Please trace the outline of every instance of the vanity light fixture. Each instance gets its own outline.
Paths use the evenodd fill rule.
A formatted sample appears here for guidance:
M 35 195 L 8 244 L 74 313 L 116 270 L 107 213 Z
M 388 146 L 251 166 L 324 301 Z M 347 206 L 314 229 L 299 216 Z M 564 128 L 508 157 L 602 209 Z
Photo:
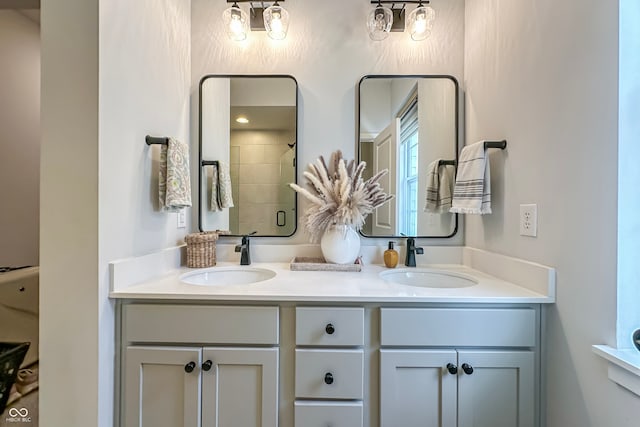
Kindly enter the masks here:
M 409 14 L 406 26 L 413 40 L 418 41 L 424 40 L 430 36 L 435 18 L 435 12 L 433 8 L 429 6 L 425 6 L 421 3 Z M 430 1 L 426 1 L 427 5 Z
M 249 27 L 247 14 L 238 6 L 237 2 L 234 1 L 231 7 L 224 11 L 222 17 L 227 34 L 231 40 L 238 41 L 246 40 Z
M 369 13 L 367 21 L 367 27 L 369 35 L 372 40 L 382 40 L 386 38 L 390 32 L 398 32 L 407 31 L 413 40 L 418 41 L 428 38 L 431 32 L 435 18 L 435 12 L 433 8 L 429 6 L 429 0 L 414 0 L 400 1 L 378 0 L 370 0 L 371 4 L 376 4 L 375 8 Z M 406 19 L 406 4 L 415 4 L 418 6 L 411 11 Z M 383 4 L 391 4 L 390 8 L 383 6 Z
M 284 0 L 276 0 L 267 8 L 264 1 L 242 0 L 226 0 L 227 3 L 232 3 L 232 6 L 224 11 L 223 16 L 223 20 L 227 28 L 227 32 L 231 40 L 238 41 L 246 39 L 250 27 L 251 31 L 266 31 L 270 38 L 276 40 L 281 40 L 286 38 L 289 24 L 289 12 L 278 3 L 286 1 Z M 239 22 L 243 23 L 244 37 L 240 37 L 235 35 L 241 31 L 233 31 L 230 29 L 240 27 Z M 249 3 L 249 12 L 247 20 L 247 13 L 241 10 L 237 3 Z M 237 21 L 232 21 L 234 17 Z
M 382 5 L 380 1 L 378 1 L 377 5 L 370 13 L 367 20 L 367 26 L 370 38 L 373 40 L 379 41 L 387 38 L 391 29 L 394 20 L 393 17 L 393 13 L 391 9 Z

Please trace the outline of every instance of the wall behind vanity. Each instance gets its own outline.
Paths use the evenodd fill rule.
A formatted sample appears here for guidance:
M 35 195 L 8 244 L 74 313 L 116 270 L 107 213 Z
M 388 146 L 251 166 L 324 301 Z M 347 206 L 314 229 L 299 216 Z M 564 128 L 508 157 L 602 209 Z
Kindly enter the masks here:
M 369 74 L 449 74 L 462 82 L 464 39 L 464 0 L 443 1 L 433 5 L 438 15 L 432 36 L 424 42 L 413 42 L 407 33 L 393 33 L 383 42 L 374 42 L 370 40 L 365 27 L 366 18 L 372 7 L 368 1 L 348 1 L 332 0 L 319 2 L 293 1 L 284 5 L 290 13 L 290 27 L 286 40 L 273 42 L 264 32 L 250 32 L 245 42 L 233 42 L 228 39 L 221 24 L 221 13 L 229 4 L 205 0 L 193 0 L 191 12 L 192 28 L 191 74 L 192 140 L 196 143 L 198 132 L 198 83 L 205 74 L 289 74 L 296 78 L 299 86 L 298 179 L 302 180 L 302 171 L 320 155 L 328 156 L 333 150 L 340 149 L 347 158 L 355 158 L 356 132 L 357 84 L 362 76 Z M 255 243 L 294 244 L 308 243 L 308 238 L 299 222 L 296 234 L 290 238 L 260 239 Z M 460 232 L 456 238 L 437 241 L 446 244 L 462 244 L 462 236 Z M 305 201 L 298 196 L 299 214 L 305 209 Z M 376 239 L 362 239 L 363 244 L 375 244 Z M 192 222 L 197 223 L 197 213 L 192 211 Z M 195 171 L 191 178 L 197 183 Z
M 468 142 L 492 135 L 507 138 L 509 145 L 505 153 L 491 153 L 492 177 L 494 183 L 494 214 L 484 217 L 467 216 L 465 244 L 557 267 L 557 303 L 548 309 L 546 375 L 547 426 L 551 427 L 568 426 L 631 426 L 637 423 L 638 398 L 607 379 L 606 364 L 591 352 L 591 345 L 601 343 L 616 346 L 616 284 L 618 88 L 618 2 L 598 2 L 541 0 L 537 2 L 479 0 L 466 2 L 465 39 L 466 129 Z M 519 204 L 538 203 L 538 238 L 520 237 L 518 228 Z

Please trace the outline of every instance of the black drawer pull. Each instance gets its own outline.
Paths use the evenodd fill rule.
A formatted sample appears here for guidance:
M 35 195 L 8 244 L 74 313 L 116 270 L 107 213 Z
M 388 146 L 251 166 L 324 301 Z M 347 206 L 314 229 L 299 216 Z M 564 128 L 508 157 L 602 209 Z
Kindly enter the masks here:
M 334 379 L 332 373 L 328 372 L 330 373 L 326 373 L 324 379 L 325 384 L 330 385 L 334 382 Z
M 213 364 L 211 360 L 206 360 L 202 365 L 202 370 L 205 371 L 209 371 L 212 367 Z
M 462 366 L 462 368 L 465 374 L 469 375 L 473 374 L 474 370 L 472 366 L 466 363 L 465 362 Z
M 196 366 L 196 363 L 192 361 L 185 365 L 184 369 L 186 373 L 190 373 L 193 372 Z
M 458 373 L 458 369 L 457 366 L 451 363 L 448 363 L 446 366 L 447 369 L 450 374 L 454 375 Z
M 332 335 L 335 331 L 335 327 L 330 323 L 326 325 L 325 330 L 327 334 Z

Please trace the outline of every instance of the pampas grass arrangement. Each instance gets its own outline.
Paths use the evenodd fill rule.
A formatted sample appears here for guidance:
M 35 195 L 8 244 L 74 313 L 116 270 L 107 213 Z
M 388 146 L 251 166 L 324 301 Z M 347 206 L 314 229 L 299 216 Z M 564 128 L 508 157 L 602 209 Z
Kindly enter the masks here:
M 310 201 L 312 205 L 303 213 L 303 221 L 312 242 L 317 242 L 331 225 L 351 225 L 357 230 L 361 229 L 370 213 L 393 197 L 385 193 L 378 181 L 383 176 L 388 173 L 387 169 L 382 170 L 368 180 L 364 181 L 362 175 L 367 164 L 362 161 L 356 167 L 354 159 L 348 162 L 342 157 L 342 152 L 339 150 L 332 153 L 328 166 L 321 155 L 314 163 L 310 163 L 304 174 L 307 181 L 307 189 L 291 182 L 290 187 Z

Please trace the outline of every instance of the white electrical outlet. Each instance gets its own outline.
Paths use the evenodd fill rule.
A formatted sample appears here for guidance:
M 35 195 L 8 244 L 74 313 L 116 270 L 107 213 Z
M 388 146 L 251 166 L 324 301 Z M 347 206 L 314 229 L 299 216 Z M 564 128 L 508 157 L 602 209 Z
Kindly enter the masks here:
M 185 209 L 180 209 L 177 213 L 177 228 L 185 228 L 186 226 L 186 214 Z
M 525 236 L 537 237 L 537 204 L 520 204 L 520 235 Z

